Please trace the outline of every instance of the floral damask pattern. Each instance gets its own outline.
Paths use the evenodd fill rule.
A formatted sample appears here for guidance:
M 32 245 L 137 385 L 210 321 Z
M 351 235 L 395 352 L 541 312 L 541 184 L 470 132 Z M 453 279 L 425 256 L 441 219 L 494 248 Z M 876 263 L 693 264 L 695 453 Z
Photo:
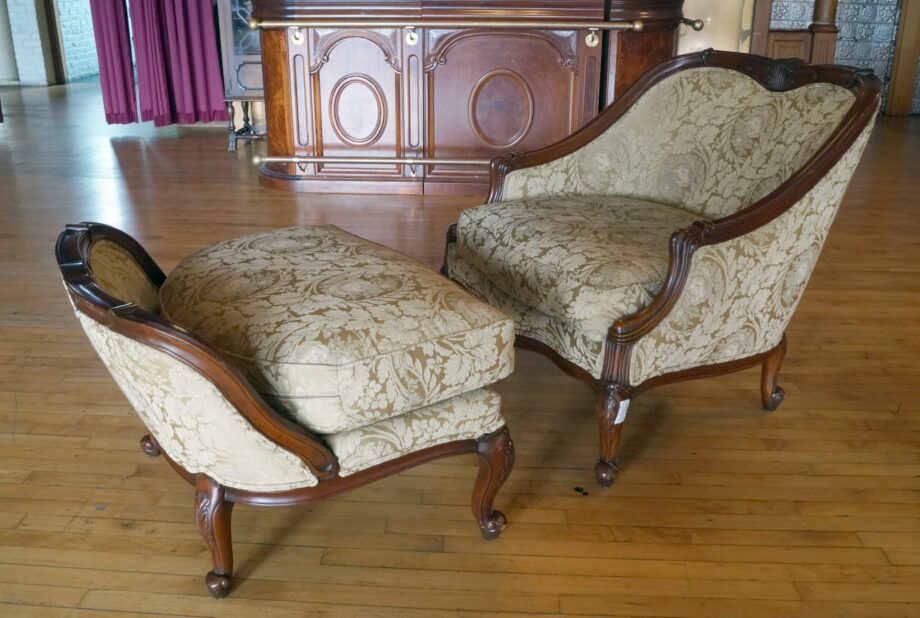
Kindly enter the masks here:
M 509 374 L 513 367 L 513 322 L 498 310 L 489 307 L 414 259 L 332 227 L 309 227 L 268 232 L 221 243 L 190 256 L 175 269 L 159 293 L 163 312 L 235 360 L 269 403 L 316 432 L 333 433 L 363 426 L 491 384 Z
M 809 193 L 788 211 L 770 223 L 740 238 L 701 248 L 694 254 L 686 286 L 679 300 L 666 319 L 638 342 L 633 351 L 630 374 L 631 383 L 638 384 L 651 377 L 702 365 L 732 361 L 768 351 L 777 345 L 800 300 L 819 256 L 831 224 L 871 132 L 871 125 L 836 165 Z
M 505 424 L 500 412 L 501 400 L 498 394 L 488 389 L 479 389 L 430 406 L 416 410 L 357 429 L 326 436 L 327 443 L 339 459 L 341 476 L 347 476 L 359 471 L 388 461 L 400 456 L 444 443 L 461 440 L 474 440 L 498 430 Z
M 203 473 L 225 486 L 251 491 L 272 492 L 317 485 L 317 479 L 298 457 L 273 443 L 252 427 L 224 397 L 211 382 L 192 368 L 164 353 L 119 334 L 77 312 L 77 316 L 90 341 L 119 386 L 161 448 L 175 461 L 192 474 Z M 421 409 L 350 431 L 324 436 L 340 463 L 340 476 L 346 476 L 413 452 L 452 441 L 474 439 L 498 430 L 505 424 L 500 412 L 500 395 L 487 389 L 479 389 Z
M 694 69 L 675 75 L 654 88 L 601 137 L 576 153 L 539 167 L 515 171 L 507 177 L 502 202 L 463 212 L 458 227 L 458 241 L 447 248 L 450 276 L 514 318 L 519 333 L 547 344 L 563 357 L 601 378 L 605 345 L 598 337 L 616 320 L 646 307 L 660 288 L 667 271 L 651 248 L 667 237 L 696 218 L 727 216 L 767 195 L 808 161 L 849 109 L 855 97 L 848 90 L 827 84 L 813 84 L 784 93 L 771 93 L 745 75 L 722 69 Z M 670 316 L 636 344 L 632 357 L 630 382 L 635 385 L 655 376 L 692 367 L 735 360 L 764 352 L 777 345 L 802 295 L 844 193 L 870 133 L 871 125 L 827 176 L 783 216 L 742 238 L 698 250 L 693 258 L 689 280 Z M 598 287 L 594 274 L 605 272 L 604 311 L 596 323 L 584 319 L 590 300 L 581 306 L 579 282 L 593 294 Z M 583 204 L 600 204 L 600 196 L 612 196 L 608 213 L 594 212 Z M 609 256 L 594 250 L 596 238 L 608 241 Z M 677 222 L 677 210 L 661 204 L 677 206 L 693 214 Z M 624 243 L 604 236 L 611 227 Z M 643 274 L 651 278 L 635 293 Z M 648 224 L 634 223 L 632 217 L 645 217 Z M 636 242 L 649 252 L 636 251 Z
M 447 265 L 450 277 L 492 305 L 500 309 L 512 317 L 518 333 L 544 343 L 556 351 L 564 358 L 587 370 L 596 377 L 600 376 L 603 363 L 604 342 L 589 338 L 571 322 L 553 317 L 524 304 L 494 283 L 466 260 L 457 258 L 455 243 L 448 245 Z
M 158 289 L 149 279 L 130 253 L 114 242 L 107 240 L 99 240 L 92 245 L 89 256 L 89 265 L 94 277 L 102 290 L 112 296 L 126 302 L 130 302 L 151 313 L 157 313 L 159 309 Z
M 844 88 L 825 83 L 810 84 L 787 92 L 770 92 L 742 73 L 722 68 L 698 68 L 680 72 L 651 88 L 621 119 L 584 149 L 544 165 L 515 171 L 507 176 L 501 200 L 508 201 L 537 196 L 612 195 L 636 198 L 678 207 L 713 220 L 737 211 L 770 193 L 804 164 L 816 152 L 855 101 L 853 93 Z
M 667 272 L 669 260 L 669 239 L 674 230 L 691 225 L 699 216 L 674 208 L 641 200 L 616 196 L 570 196 L 566 197 L 534 198 L 486 205 L 464 211 L 460 216 L 456 249 L 458 258 L 468 263 L 510 296 L 548 316 L 569 322 L 592 341 L 604 341 L 612 321 L 647 306 L 660 288 Z
M 195 370 L 169 355 L 114 332 L 77 311 L 82 327 L 118 385 L 163 450 L 176 462 L 191 473 L 204 473 L 226 486 L 255 491 L 276 491 L 316 485 L 317 479 L 297 456 L 279 447 L 253 428 L 223 396 L 212 383 Z

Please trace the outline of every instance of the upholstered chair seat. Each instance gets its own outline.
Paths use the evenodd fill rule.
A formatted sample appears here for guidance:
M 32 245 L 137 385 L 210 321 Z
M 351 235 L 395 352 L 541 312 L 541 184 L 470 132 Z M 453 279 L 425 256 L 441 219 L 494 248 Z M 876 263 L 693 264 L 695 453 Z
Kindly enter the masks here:
M 508 375 L 513 367 L 514 324 L 507 315 L 481 302 L 414 259 L 332 227 L 306 227 L 267 232 L 219 243 L 189 256 L 175 268 L 160 291 L 161 312 L 200 337 L 237 363 L 263 398 L 281 412 L 314 432 L 326 434 L 355 429 L 492 384 Z
M 662 286 L 668 267 L 668 240 L 674 229 L 688 225 L 700 218 L 696 214 L 655 202 L 613 195 L 529 198 L 492 204 L 465 210 L 460 217 L 453 264 L 457 265 L 455 278 L 464 283 L 468 276 L 482 276 L 523 304 L 554 318 L 566 321 L 593 341 L 604 341 L 611 322 L 646 306 Z
M 669 60 L 648 72 L 592 122 L 565 140 L 539 151 L 493 159 L 489 203 L 464 211 L 449 233 L 443 273 L 514 318 L 519 344 L 542 352 L 595 390 L 600 447 L 594 470 L 600 485 L 609 486 L 617 475 L 620 440 L 631 400 L 640 392 L 663 383 L 762 366 L 761 397 L 764 408 L 775 409 L 785 396 L 777 381 L 786 346 L 785 330 L 804 292 L 845 191 L 868 140 L 879 105 L 879 79 L 849 67 L 809 66 L 800 62 L 709 50 Z
M 214 245 L 186 259 L 168 279 L 139 244 L 124 233 L 104 225 L 88 223 L 68 227 L 58 238 L 56 254 L 70 301 L 89 340 L 150 433 L 141 440 L 146 454 L 163 456 L 195 489 L 195 517 L 214 564 L 205 582 L 216 598 L 228 595 L 233 568 L 230 521 L 233 504 L 240 502 L 264 506 L 297 504 L 334 495 L 437 458 L 464 453 L 478 453 L 481 466 L 470 503 L 484 539 L 495 539 L 505 526 L 505 516 L 491 507 L 513 464 L 513 445 L 501 414 L 500 395 L 485 387 L 512 372 L 514 325 L 508 317 L 416 261 L 335 228 L 319 227 L 273 231 Z

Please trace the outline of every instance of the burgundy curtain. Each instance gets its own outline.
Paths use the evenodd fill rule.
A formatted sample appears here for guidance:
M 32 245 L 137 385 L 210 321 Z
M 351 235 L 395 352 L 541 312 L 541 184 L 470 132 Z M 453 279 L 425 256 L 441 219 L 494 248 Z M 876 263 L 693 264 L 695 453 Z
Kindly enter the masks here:
M 166 56 L 161 39 L 159 0 L 131 0 L 130 9 L 138 77 L 141 119 L 145 121 L 152 120 L 157 127 L 175 123 L 171 104 L 167 77 Z
M 131 16 L 134 35 L 142 119 L 153 120 L 156 126 L 174 123 L 194 123 L 228 119 L 225 107 L 224 94 L 211 0 L 131 0 Z
M 110 124 L 122 124 L 136 122 L 137 117 L 133 70 L 132 66 L 128 28 L 124 0 L 90 0 L 90 5 L 95 36 L 106 121 Z

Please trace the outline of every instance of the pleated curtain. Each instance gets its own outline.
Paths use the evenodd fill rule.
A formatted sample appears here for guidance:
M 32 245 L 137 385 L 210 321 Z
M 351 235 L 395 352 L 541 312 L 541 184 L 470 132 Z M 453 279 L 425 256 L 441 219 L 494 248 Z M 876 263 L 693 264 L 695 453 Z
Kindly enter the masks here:
M 106 121 L 110 124 L 122 124 L 136 122 L 137 118 L 134 77 L 131 59 L 129 33 L 124 0 L 90 0 L 90 5 L 100 72 L 100 77 Z
M 162 126 L 175 123 L 189 124 L 227 119 L 223 85 L 212 5 L 210 0 L 130 0 L 129 4 L 135 54 L 141 119 Z M 103 5 L 114 13 L 119 6 L 124 19 L 124 0 L 91 0 L 94 4 Z M 130 48 L 126 46 L 117 50 L 120 55 L 117 62 L 130 64 Z M 133 119 L 124 122 L 136 121 L 132 79 L 130 84 Z M 96 29 L 97 48 L 104 32 Z M 103 54 L 100 50 L 100 69 L 103 65 Z M 105 96 L 106 87 L 103 81 L 103 91 Z

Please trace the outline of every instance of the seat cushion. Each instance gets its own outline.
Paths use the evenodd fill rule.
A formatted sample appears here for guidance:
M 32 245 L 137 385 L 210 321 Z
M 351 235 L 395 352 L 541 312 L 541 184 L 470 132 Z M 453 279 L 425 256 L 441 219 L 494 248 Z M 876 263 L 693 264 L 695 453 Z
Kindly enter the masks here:
M 238 365 L 270 404 L 314 431 L 329 434 L 360 427 L 485 386 L 507 376 L 513 368 L 513 323 L 505 314 L 485 304 L 416 260 L 333 227 L 307 227 L 274 231 L 223 242 L 195 253 L 178 265 L 159 292 L 163 313 L 221 351 Z
M 576 329 L 592 340 L 602 341 L 613 321 L 646 307 L 664 283 L 669 263 L 669 239 L 675 230 L 688 226 L 701 217 L 677 208 L 638 199 L 614 196 L 577 196 L 532 198 L 486 205 L 464 211 L 459 218 L 456 258 L 467 262 L 509 296 L 552 317 L 572 323 Z
M 346 476 L 408 454 L 449 442 L 463 440 L 474 440 L 500 429 L 505 423 L 500 413 L 501 400 L 498 394 L 488 389 L 480 389 L 455 396 L 447 400 L 363 427 L 325 436 L 326 441 L 339 460 L 341 476 Z

